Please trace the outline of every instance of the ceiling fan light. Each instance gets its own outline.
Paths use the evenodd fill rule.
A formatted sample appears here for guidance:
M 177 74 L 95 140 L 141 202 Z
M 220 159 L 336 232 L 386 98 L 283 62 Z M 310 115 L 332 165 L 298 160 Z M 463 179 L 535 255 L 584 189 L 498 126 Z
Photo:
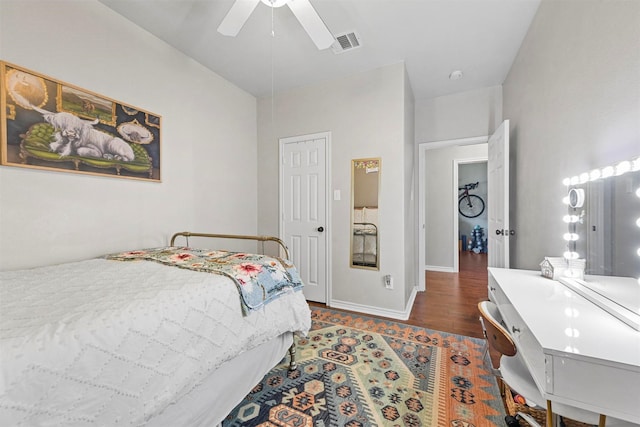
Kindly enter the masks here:
M 285 5 L 288 1 L 289 0 L 261 0 L 262 3 L 270 7 L 272 7 L 277 8 Z

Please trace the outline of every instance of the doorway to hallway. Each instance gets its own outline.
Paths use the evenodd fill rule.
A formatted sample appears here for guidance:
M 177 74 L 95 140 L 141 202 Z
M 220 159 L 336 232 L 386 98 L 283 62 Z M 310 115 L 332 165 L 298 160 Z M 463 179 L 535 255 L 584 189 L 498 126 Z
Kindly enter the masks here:
M 452 273 L 458 272 L 458 255 L 459 247 L 458 224 L 458 163 L 487 160 L 487 136 L 459 140 L 443 141 L 439 143 L 425 143 L 419 145 L 419 197 L 418 204 L 419 268 L 418 277 L 420 281 L 418 290 L 424 290 L 426 283 L 424 279 L 424 270 Z
M 454 237 L 459 240 L 458 249 L 458 255 L 454 260 L 454 271 L 463 271 L 479 259 L 483 259 L 486 265 L 488 239 L 487 235 L 488 225 L 488 212 L 486 208 L 488 204 L 487 177 L 487 158 L 454 160 L 454 164 L 457 168 L 457 174 L 454 169 L 454 179 L 460 194 L 468 191 L 468 196 L 459 197 L 457 217 L 457 227 L 454 227 Z M 460 256 L 474 255 L 462 262 Z M 473 209 L 467 209 L 469 203 L 473 203 Z M 468 190 L 459 190 L 464 188 Z

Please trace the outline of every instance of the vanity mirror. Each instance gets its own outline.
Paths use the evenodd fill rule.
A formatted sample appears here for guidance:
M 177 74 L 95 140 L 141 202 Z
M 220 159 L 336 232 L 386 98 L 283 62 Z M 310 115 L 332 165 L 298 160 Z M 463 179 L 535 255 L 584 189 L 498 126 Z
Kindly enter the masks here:
M 351 267 L 379 270 L 379 233 L 378 210 L 381 163 L 381 158 L 352 159 L 351 172 L 352 177 L 351 206 L 351 254 L 350 263 Z
M 640 243 L 640 228 L 637 223 L 640 218 L 640 198 L 636 194 L 640 185 L 640 169 L 632 169 L 633 162 L 625 162 L 630 166 L 618 168 L 618 174 L 615 167 L 581 177 L 574 177 L 568 187 L 568 212 L 564 219 L 568 224 L 568 233 L 564 235 L 569 250 L 565 258 L 584 258 L 586 262 L 586 274 L 631 277 L 640 278 L 640 258 L 637 253 Z
M 565 179 L 568 190 L 565 202 L 568 206 L 568 211 L 563 220 L 569 225 L 564 237 L 567 242 L 566 259 L 585 259 L 586 264 L 584 281 L 569 277 L 559 280 L 564 284 L 634 328 L 640 330 L 640 158 L 625 162 Z

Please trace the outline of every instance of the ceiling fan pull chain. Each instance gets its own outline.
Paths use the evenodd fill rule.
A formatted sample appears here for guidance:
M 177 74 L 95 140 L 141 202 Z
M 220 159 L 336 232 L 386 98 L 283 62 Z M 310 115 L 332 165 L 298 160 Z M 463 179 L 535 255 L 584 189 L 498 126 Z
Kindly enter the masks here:
M 274 16 L 274 9 L 272 6 L 271 11 L 271 35 L 273 39 L 275 36 Z M 271 3 L 273 4 L 273 0 Z
M 274 44 L 275 34 L 274 13 L 274 9 L 272 6 L 271 11 L 271 33 L 272 37 L 270 41 L 270 45 L 271 53 L 270 51 L 271 67 L 271 114 L 271 128 L 272 132 L 275 132 L 275 128 L 274 125 L 275 121 L 274 104 L 274 94 L 275 90 L 274 86 L 275 84 L 274 69 Z

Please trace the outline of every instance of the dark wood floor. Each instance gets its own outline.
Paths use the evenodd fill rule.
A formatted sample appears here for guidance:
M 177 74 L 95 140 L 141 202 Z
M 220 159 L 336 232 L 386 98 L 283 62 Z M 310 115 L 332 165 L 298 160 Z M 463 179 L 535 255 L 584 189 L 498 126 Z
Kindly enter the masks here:
M 482 338 L 482 330 L 478 318 L 477 303 L 487 299 L 487 255 L 465 251 L 459 253 L 459 273 L 426 272 L 426 291 L 418 293 L 409 319 L 406 323 L 417 326 L 478 338 Z
M 478 319 L 477 302 L 487 299 L 487 255 L 465 251 L 459 253 L 459 273 L 426 272 L 426 292 L 418 292 L 409 319 L 399 322 L 426 328 L 478 338 L 482 338 L 482 330 Z M 325 306 L 322 304 L 310 303 L 310 305 Z

